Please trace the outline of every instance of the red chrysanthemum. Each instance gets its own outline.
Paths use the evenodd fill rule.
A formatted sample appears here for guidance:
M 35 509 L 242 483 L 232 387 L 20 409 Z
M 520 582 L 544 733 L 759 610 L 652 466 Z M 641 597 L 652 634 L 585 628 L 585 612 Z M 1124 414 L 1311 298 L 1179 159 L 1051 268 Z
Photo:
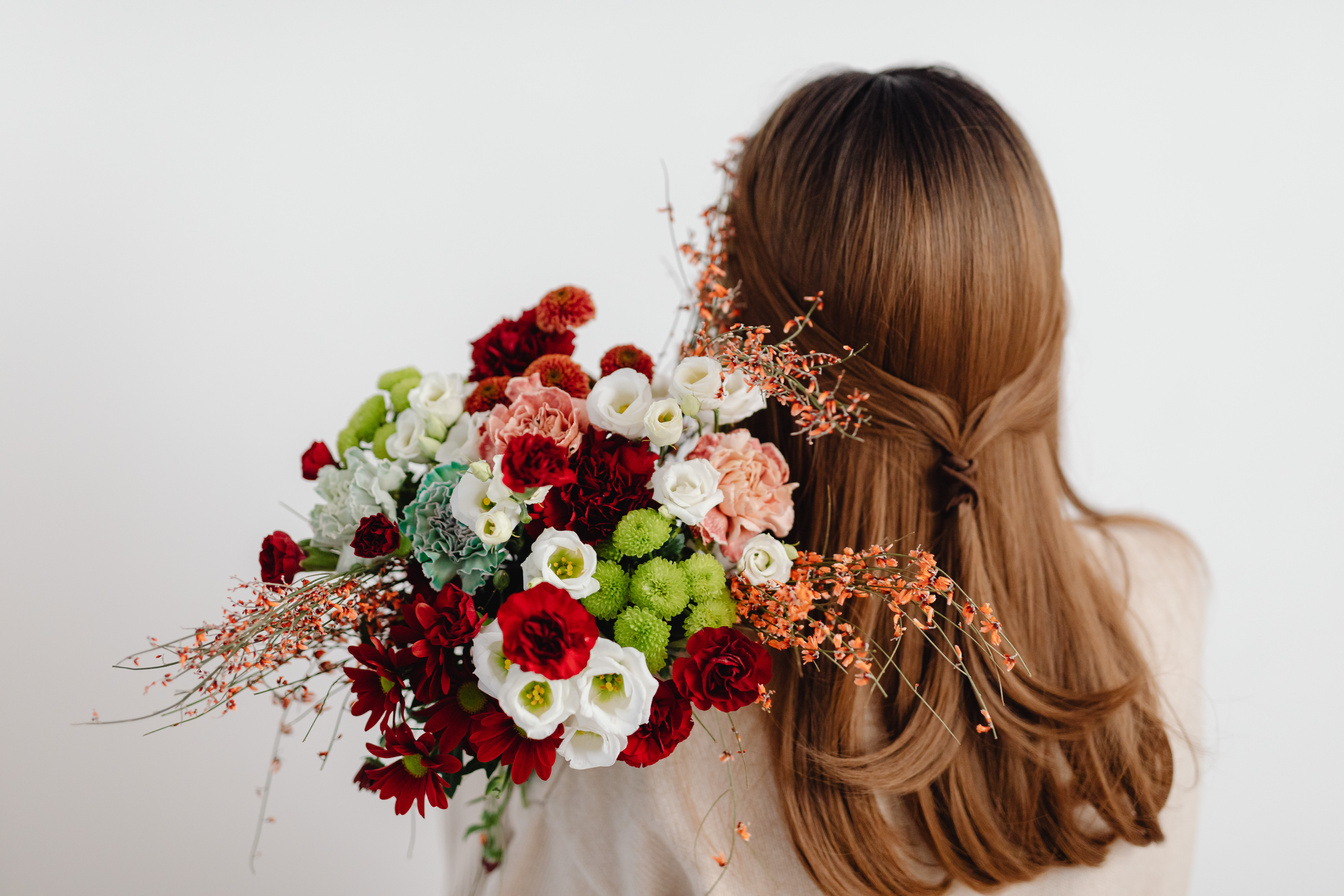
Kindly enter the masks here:
M 409 644 L 411 655 L 425 662 L 424 676 L 416 694 L 423 700 L 451 692 L 454 669 L 460 664 L 455 649 L 471 641 L 481 628 L 481 620 L 476 610 L 473 597 L 450 581 L 431 602 L 421 595 L 402 609 L 403 625 L 394 626 L 391 635 L 398 641 Z
M 423 734 L 418 740 L 407 726 L 401 725 L 385 732 L 386 748 L 369 742 L 366 747 L 374 756 L 400 760 L 380 768 L 367 770 L 363 776 L 382 799 L 395 799 L 395 814 L 404 815 L 415 804 L 423 818 L 426 800 L 433 807 L 446 809 L 453 784 L 445 778 L 462 770 L 462 761 L 449 753 L 435 754 L 435 740 L 432 734 Z
M 534 433 L 522 433 L 513 437 L 506 443 L 501 462 L 501 475 L 503 483 L 514 492 L 520 493 L 532 488 L 566 485 L 575 481 L 575 475 L 569 465 L 569 452 L 547 437 Z
M 576 532 L 584 542 L 594 544 L 609 537 L 622 517 L 631 510 L 652 506 L 654 502 L 648 485 L 658 456 L 649 449 L 646 442 L 634 442 L 592 427 L 570 460 L 576 478 L 574 483 L 551 490 L 542 508 L 542 514 L 548 527 Z
M 559 354 L 548 354 L 535 359 L 526 369 L 523 375 L 528 376 L 534 373 L 538 374 L 542 385 L 560 388 L 576 398 L 586 398 L 590 390 L 588 376 L 570 356 Z
M 351 689 L 356 699 L 350 712 L 357 717 L 367 712 L 371 715 L 365 724 L 365 731 L 394 718 L 402 705 L 405 681 L 394 653 L 384 642 L 376 640 L 366 643 L 350 647 L 350 656 L 361 665 L 343 667 L 344 674 L 351 680 Z
M 510 378 L 502 376 L 486 378 L 477 383 L 473 391 L 464 401 L 464 409 L 466 413 L 471 414 L 483 411 L 487 411 L 500 404 L 508 404 L 508 399 L 505 393 L 505 389 Z
M 588 291 L 575 286 L 562 286 L 550 292 L 543 297 L 536 308 L 536 325 L 541 330 L 550 333 L 562 333 L 568 330 L 575 329 L 591 321 L 595 316 L 595 306 Z
M 586 665 L 599 633 L 594 617 L 566 591 L 546 582 L 540 582 L 530 588 L 512 595 L 500 607 L 497 617 L 503 637 L 501 646 L 504 656 L 526 671 L 540 674 L 551 680 L 566 679 L 578 674 Z
M 672 681 L 660 681 L 652 703 L 649 720 L 628 738 L 625 750 L 620 754 L 619 759 L 634 767 L 644 767 L 654 764 L 672 753 L 676 746 L 688 737 L 692 728 L 692 711 L 690 701 L 679 693 Z
M 321 441 L 315 441 L 304 453 L 301 458 L 302 475 L 305 480 L 317 480 L 318 472 L 322 467 L 335 464 L 336 462 L 326 444 Z
M 563 726 L 559 724 L 549 737 L 534 740 L 527 737 L 508 715 L 499 710 L 485 710 L 472 717 L 472 726 L 469 738 L 475 749 L 476 758 L 483 763 L 498 759 L 502 764 L 510 767 L 510 774 L 515 784 L 524 784 L 534 771 L 543 781 L 549 779 L 563 732 Z
M 573 354 L 574 334 L 569 331 L 554 333 L 544 331 L 537 326 L 535 308 L 522 313 L 518 320 L 504 319 L 483 336 L 472 342 L 472 354 L 473 368 L 469 379 L 474 382 L 492 377 L 520 375 L 532 361 L 546 354 Z
M 483 710 L 489 700 L 474 681 L 466 680 L 457 686 L 450 695 L 432 706 L 428 712 L 424 730 L 435 736 L 440 750 L 455 750 L 470 733 L 472 715 Z
M 374 772 L 384 767 L 382 763 L 372 758 L 366 758 L 360 769 L 357 772 L 353 779 L 359 790 L 371 791 L 376 792 L 377 787 L 370 775 Z
M 274 584 L 291 583 L 300 569 L 300 564 L 305 558 L 304 550 L 284 531 L 276 531 L 264 538 L 259 555 L 262 581 Z
M 677 658 L 673 664 L 672 676 L 678 690 L 702 710 L 714 708 L 724 712 L 730 712 L 757 701 L 761 686 L 770 681 L 773 660 L 767 648 L 730 627 L 700 629 L 691 636 L 686 645 L 689 656 Z
M 603 377 L 608 376 L 616 370 L 624 368 L 634 369 L 652 381 L 654 366 L 652 358 L 646 353 L 631 343 L 614 347 L 604 354 L 600 362 L 600 372 Z

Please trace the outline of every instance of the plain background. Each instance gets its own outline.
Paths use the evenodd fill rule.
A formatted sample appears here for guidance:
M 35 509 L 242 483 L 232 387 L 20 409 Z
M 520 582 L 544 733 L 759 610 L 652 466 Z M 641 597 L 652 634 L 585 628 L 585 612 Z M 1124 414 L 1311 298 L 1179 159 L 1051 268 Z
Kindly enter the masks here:
M 1342 719 L 1337 697 L 1341 475 L 1342 177 L 1341 5 L 1332 3 L 1094 4 L 735 3 L 498 5 L 489 13 L 444 4 L 68 3 L 0 2 L 0 271 L 3 450 L 4 649 L 0 651 L 0 892 L 37 893 L 436 892 L 442 884 L 442 829 L 422 820 L 411 860 L 412 822 L 347 784 L 361 757 L 359 725 L 348 724 L 325 772 L 317 768 L 330 729 L 285 739 L 255 877 L 246 863 L 277 711 L 256 699 L 234 714 L 142 738 L 149 726 L 73 727 L 96 710 L 106 719 L 143 713 L 164 696 L 141 697 L 146 678 L 108 668 L 150 635 L 171 636 L 217 615 L 233 574 L 253 575 L 259 538 L 275 528 L 304 529 L 280 504 L 312 506 L 297 457 L 313 438 L 331 439 L 382 370 L 413 363 L 426 370 L 465 370 L 467 340 L 566 281 L 591 289 L 601 317 L 580 335 L 578 359 L 589 366 L 618 340 L 660 346 L 676 303 L 659 160 L 666 162 L 682 223 L 716 194 L 711 161 L 801 80 L 838 65 L 948 62 L 981 81 L 1017 117 L 1035 146 L 1059 204 L 1073 314 L 1067 362 L 1066 463 L 1085 495 L 1106 508 L 1148 510 L 1185 528 L 1204 548 L 1214 579 L 1206 652 L 1208 724 L 1195 893 L 1321 892 L 1337 881 Z

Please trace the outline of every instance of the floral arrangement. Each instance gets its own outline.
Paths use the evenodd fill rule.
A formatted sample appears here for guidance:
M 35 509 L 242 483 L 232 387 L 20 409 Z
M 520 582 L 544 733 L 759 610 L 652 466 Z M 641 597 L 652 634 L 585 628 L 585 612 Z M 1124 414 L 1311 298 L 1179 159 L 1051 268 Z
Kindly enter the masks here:
M 818 380 L 844 358 L 797 351 L 791 342 L 821 306 L 820 297 L 772 343 L 767 329 L 731 323 L 735 292 L 721 285 L 721 237 L 704 250 L 683 250 L 703 272 L 690 305 L 695 323 L 674 368 L 658 376 L 651 356 L 631 344 L 605 352 L 595 378 L 572 359 L 576 331 L 596 315 L 590 294 L 572 285 L 553 290 L 516 319 L 504 319 L 472 344 L 470 373 L 422 373 L 413 366 L 383 374 L 329 447 L 317 441 L 301 456 L 301 471 L 317 492 L 305 539 L 277 530 L 262 541 L 259 578 L 239 585 L 222 621 L 130 657 L 130 667 L 152 654 L 164 671 L 155 683 L 180 689 L 164 714 L 176 725 L 216 709 L 231 711 L 242 692 L 271 694 L 283 708 L 282 731 L 335 710 L 362 720 L 370 742 L 354 784 L 392 802 L 396 814 L 446 806 L 465 775 L 480 770 L 490 777 L 479 834 L 488 867 L 501 861 L 500 817 L 511 793 L 534 777 L 546 780 L 560 759 L 575 769 L 658 763 L 690 735 L 699 711 L 769 707 L 773 656 L 797 649 L 803 662 L 834 661 L 861 686 L 875 684 L 908 628 L 932 638 L 935 614 L 965 625 L 1010 669 L 1016 658 L 989 606 L 976 607 L 924 552 L 882 545 L 826 557 L 786 543 L 795 518 L 789 467 L 778 449 L 737 426 L 773 399 L 788 404 L 804 438 L 854 434 L 864 421 L 861 392 L 841 399 Z M 840 612 L 850 597 L 883 600 L 893 612 L 891 633 L 859 633 Z M 727 222 L 721 207 L 706 216 L 717 233 Z

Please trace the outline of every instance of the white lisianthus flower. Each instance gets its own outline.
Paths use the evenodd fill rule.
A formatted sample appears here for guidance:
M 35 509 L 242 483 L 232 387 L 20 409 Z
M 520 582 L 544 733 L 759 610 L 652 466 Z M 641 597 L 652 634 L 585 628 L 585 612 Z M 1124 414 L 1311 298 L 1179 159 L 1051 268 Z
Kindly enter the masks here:
M 649 670 L 644 654 L 634 647 L 621 647 L 616 642 L 600 637 L 593 647 L 587 666 L 574 680 L 578 696 L 578 714 L 589 720 L 601 730 L 628 737 L 649 720 L 653 699 L 659 683 Z
M 502 691 L 507 673 L 512 664 L 503 654 L 502 645 L 503 636 L 500 624 L 496 619 L 480 630 L 472 642 L 471 654 L 478 685 L 482 692 L 497 699 Z
M 410 406 L 423 418 L 433 417 L 442 423 L 444 427 L 451 427 L 462 416 L 465 393 L 463 377 L 459 374 L 432 373 L 422 377 L 419 385 L 409 391 L 407 396 Z
M 644 437 L 644 418 L 653 400 L 649 381 L 639 372 L 629 368 L 619 368 L 596 382 L 586 399 L 586 409 L 590 424 L 606 431 L 615 433 L 632 440 L 638 440 Z
M 419 462 L 427 459 L 437 451 L 438 442 L 429 438 L 426 428 L 426 422 L 414 408 L 408 408 L 398 415 L 396 423 L 396 432 L 387 438 L 385 448 L 390 457 L 411 462 Z M 434 450 L 427 454 L 425 450 L 427 440 L 434 443 Z
M 478 517 L 473 530 L 482 543 L 488 547 L 502 544 L 510 539 L 519 520 L 519 516 L 515 513 L 510 513 L 507 505 L 497 505 L 487 510 Z
M 466 414 L 461 415 L 448 431 L 435 457 L 436 462 L 440 464 L 451 463 L 458 460 L 469 463 L 480 459 L 480 427 L 489 412 L 478 412 L 470 415 Z
M 749 384 L 741 371 L 735 371 L 723 377 L 722 396 L 722 403 L 718 409 L 718 424 L 725 425 L 737 423 L 765 408 L 767 399 L 758 387 Z M 713 427 L 715 420 L 714 410 L 701 410 L 698 418 L 705 427 Z
M 683 359 L 674 370 L 669 387 L 669 395 L 680 403 L 689 397 L 695 399 L 700 409 L 711 410 L 720 407 L 722 400 L 719 395 L 723 382 L 721 367 L 717 360 L 704 356 L 696 356 Z
M 789 556 L 788 548 L 774 537 L 766 533 L 761 533 L 747 541 L 737 567 L 737 573 L 744 575 L 752 585 L 760 585 L 767 581 L 788 582 L 793 563 Z
M 576 533 L 548 528 L 534 542 L 531 552 L 523 562 L 521 569 L 526 589 L 544 581 L 566 591 L 576 599 L 587 597 L 599 590 L 600 584 L 592 578 L 598 560 L 593 547 L 583 542 Z
M 644 417 L 644 430 L 652 445 L 661 448 L 675 444 L 681 438 L 683 427 L 683 415 L 677 400 L 669 398 L 663 398 L 652 402 Z
M 606 731 L 597 722 L 576 714 L 566 722 L 565 732 L 556 752 L 568 761 L 572 768 L 579 769 L 613 766 L 628 743 L 627 736 Z
M 407 475 L 403 462 L 394 463 L 374 457 L 371 451 L 352 446 L 345 453 L 345 469 L 330 464 L 319 471 L 315 491 L 326 501 L 315 506 L 309 515 L 313 533 L 312 543 L 317 547 L 339 553 L 349 546 L 363 517 L 382 513 L 392 520 L 397 520 L 395 493 Z
M 670 461 L 663 464 L 656 470 L 651 479 L 654 500 L 667 510 L 670 514 L 688 525 L 694 526 L 703 522 L 708 512 L 724 500 L 723 492 L 718 487 L 723 474 L 704 458 L 697 458 L 689 461 Z
M 571 716 L 577 703 L 575 690 L 569 680 L 551 681 L 538 673 L 526 672 L 517 664 L 508 667 L 498 698 L 501 707 L 530 740 L 548 737 L 565 720 Z
M 509 526 L 510 530 L 521 519 L 521 506 L 511 500 L 497 503 L 489 497 L 489 480 L 483 481 L 469 471 L 462 475 L 454 489 L 450 501 L 450 507 L 454 517 L 465 526 L 479 533 L 478 524 L 487 513 L 498 511 L 510 520 Z M 491 517 L 497 522 L 499 517 Z

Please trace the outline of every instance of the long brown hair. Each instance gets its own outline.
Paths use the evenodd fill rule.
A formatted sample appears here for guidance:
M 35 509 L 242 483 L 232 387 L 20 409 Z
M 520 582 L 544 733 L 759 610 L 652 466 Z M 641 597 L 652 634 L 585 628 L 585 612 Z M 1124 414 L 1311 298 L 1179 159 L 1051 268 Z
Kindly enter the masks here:
M 802 310 L 800 297 L 824 290 L 827 304 L 804 339 L 814 349 L 867 346 L 847 367 L 849 382 L 869 392 L 873 421 L 858 441 L 829 435 L 812 444 L 789 436 L 789 414 L 780 408 L 762 414 L 752 428 L 781 447 L 798 481 L 796 540 L 827 550 L 895 541 L 928 548 L 976 601 L 992 603 L 1032 673 L 997 670 L 952 626 L 946 635 L 962 649 L 973 682 L 990 700 L 998 738 L 973 731 L 980 715 L 966 680 L 921 640 L 907 637 L 882 681 L 887 698 L 821 666 L 778 664 L 776 706 L 779 796 L 798 853 L 822 891 L 833 894 L 938 894 L 956 880 L 978 889 L 1032 878 L 1052 865 L 1099 864 L 1116 837 L 1139 845 L 1163 839 L 1157 816 L 1171 788 L 1173 764 L 1152 675 L 1126 624 L 1124 601 L 1078 532 L 1079 520 L 1104 521 L 1077 499 L 1060 470 L 1058 444 L 1059 375 L 1065 311 L 1058 226 L 1048 187 L 1024 135 L 990 95 L 954 72 L 939 68 L 901 68 L 879 73 L 843 72 L 819 78 L 790 95 L 743 148 L 730 207 L 728 282 L 741 282 L 746 321 L 778 326 Z M 852 603 L 851 620 L 879 638 L 882 606 Z

